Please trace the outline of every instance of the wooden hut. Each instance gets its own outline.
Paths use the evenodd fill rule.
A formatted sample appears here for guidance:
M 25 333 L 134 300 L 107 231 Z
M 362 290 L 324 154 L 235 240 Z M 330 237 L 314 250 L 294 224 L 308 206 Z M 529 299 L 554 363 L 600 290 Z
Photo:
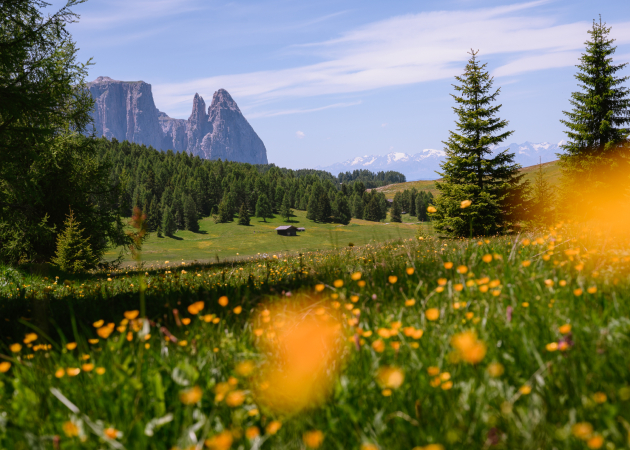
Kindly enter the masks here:
M 280 226 L 276 228 L 276 230 L 278 235 L 289 236 L 296 236 L 297 228 L 294 226 Z

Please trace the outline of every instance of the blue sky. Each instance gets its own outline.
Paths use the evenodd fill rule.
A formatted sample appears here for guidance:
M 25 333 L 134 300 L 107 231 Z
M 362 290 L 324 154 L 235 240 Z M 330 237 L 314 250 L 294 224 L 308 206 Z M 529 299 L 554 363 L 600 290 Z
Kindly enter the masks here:
M 592 21 L 600 15 L 611 27 L 618 46 L 615 63 L 630 61 L 630 6 L 627 0 L 570 0 L 521 2 L 457 0 L 421 1 L 324 0 L 320 1 L 287 0 L 227 1 L 203 0 L 90 0 L 74 9 L 82 18 L 69 28 L 80 48 L 80 59 L 93 58 L 89 81 L 102 74 L 120 80 L 144 80 L 152 85 L 156 107 L 173 117 L 188 118 L 196 91 L 209 103 L 218 88 L 227 88 L 267 147 L 269 161 L 281 166 L 295 168 L 324 166 L 360 155 L 396 152 L 415 153 L 427 148 L 441 148 L 454 122 L 452 91 L 453 76 L 462 73 L 470 49 L 480 50 L 480 58 L 495 77 L 495 86 L 500 87 L 501 117 L 507 119 L 515 133 L 510 142 L 556 142 L 563 139 L 562 110 L 568 110 L 570 93 L 576 89 L 575 67 Z

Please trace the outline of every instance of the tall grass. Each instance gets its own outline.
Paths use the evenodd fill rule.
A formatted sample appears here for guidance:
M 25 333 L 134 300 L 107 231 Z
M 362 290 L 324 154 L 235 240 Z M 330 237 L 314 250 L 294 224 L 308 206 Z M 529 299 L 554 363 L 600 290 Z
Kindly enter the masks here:
M 0 448 L 109 448 L 148 449 L 231 448 L 422 449 L 429 450 L 470 448 L 541 449 L 628 448 L 630 425 L 630 243 L 588 230 L 559 228 L 546 233 L 477 240 L 419 239 L 285 258 L 281 255 L 224 266 L 163 266 L 137 272 L 109 272 L 71 281 L 38 278 L 18 286 L 3 287 L 3 340 L 0 362 Z M 314 335 L 304 341 L 305 355 L 294 356 L 302 363 L 325 361 L 326 386 L 306 407 L 280 408 L 264 392 L 269 384 L 269 369 L 292 375 L 289 351 L 298 341 L 286 341 L 288 310 L 299 310 L 289 328 L 298 329 L 313 318 L 335 324 L 334 361 L 308 349 L 322 336 Z M 140 289 L 145 295 L 148 321 L 138 316 Z M 305 391 L 310 378 L 302 373 Z

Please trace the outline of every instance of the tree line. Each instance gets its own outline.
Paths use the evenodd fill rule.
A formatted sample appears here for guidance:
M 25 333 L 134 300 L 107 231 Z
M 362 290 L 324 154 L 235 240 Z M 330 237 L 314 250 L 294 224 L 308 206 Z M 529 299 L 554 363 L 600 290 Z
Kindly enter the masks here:
M 434 195 L 429 191 L 419 191 L 415 188 L 402 190 L 396 193 L 392 202 L 390 213 L 391 221 L 394 222 L 402 222 L 402 214 L 408 213 L 411 217 L 417 217 L 419 221 L 424 222 L 430 220 L 430 218 L 427 210 L 433 203 Z
M 343 173 L 336 177 L 325 171 L 284 169 L 271 165 L 257 165 L 217 160 L 205 160 L 186 153 L 163 152 L 138 144 L 100 138 L 95 141 L 99 161 L 110 168 L 109 183 L 119 191 L 123 213 L 129 217 L 134 206 L 141 208 L 147 216 L 148 230 L 171 235 L 178 229 L 199 231 L 199 219 L 212 216 L 216 223 L 231 222 L 238 216 L 239 224 L 248 225 L 250 216 L 254 215 L 265 220 L 278 213 L 290 221 L 293 209 L 308 210 L 307 218 L 320 222 L 335 221 L 346 225 L 352 217 L 378 221 L 386 218 L 387 202 L 383 194 L 375 191 L 368 192 L 367 186 L 378 186 L 405 179 L 399 172 L 380 172 L 376 174 L 365 170 Z

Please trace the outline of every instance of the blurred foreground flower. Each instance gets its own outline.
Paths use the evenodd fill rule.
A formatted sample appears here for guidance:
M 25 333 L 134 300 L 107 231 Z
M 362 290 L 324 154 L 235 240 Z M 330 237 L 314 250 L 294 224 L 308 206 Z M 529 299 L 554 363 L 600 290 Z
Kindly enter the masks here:
M 453 336 L 451 340 L 451 344 L 456 350 L 456 360 L 463 360 L 471 364 L 477 364 L 485 357 L 486 351 L 486 344 L 477 339 L 477 334 L 473 331 L 464 331 L 466 332 L 459 333 Z
M 335 381 L 346 340 L 343 335 L 341 321 L 325 309 L 304 307 L 299 298 L 289 303 L 279 303 L 262 311 L 258 320 L 266 330 L 258 340 L 258 346 L 267 356 L 267 360 L 261 369 L 260 377 L 254 389 L 256 400 L 262 406 L 279 413 L 292 413 L 320 403 L 328 395 Z M 268 328 L 273 323 L 273 329 Z
M 440 444 L 430 444 L 424 447 L 414 447 L 414 449 L 412 450 L 445 450 L 444 446 Z
M 404 380 L 404 374 L 401 369 L 394 367 L 385 366 L 380 368 L 377 373 L 377 378 L 379 382 L 383 387 L 388 388 L 395 389 L 399 388 L 402 384 Z
M 179 397 L 181 402 L 186 405 L 190 405 L 198 403 L 201 399 L 202 395 L 202 391 L 199 386 L 195 386 L 191 388 L 180 392 Z
M 231 447 L 233 440 L 232 434 L 228 431 L 224 431 L 206 440 L 205 443 L 206 447 L 212 450 L 227 450 Z
M 427 310 L 426 309 L 425 315 L 428 321 L 434 321 L 438 319 L 440 314 L 439 310 L 436 308 L 431 308 Z
M 496 378 L 501 376 L 504 372 L 504 366 L 500 363 L 496 362 L 492 362 L 487 368 L 487 371 L 490 376 Z
M 312 430 L 314 431 L 309 431 L 303 434 L 303 441 L 306 446 L 310 448 L 319 448 L 323 442 L 324 438 L 324 434 L 318 430 Z
M 432 213 L 438 212 L 437 211 L 437 210 L 434 206 L 430 206 L 427 208 L 427 212 Z
M 276 434 L 280 429 L 282 427 L 282 423 L 278 421 L 272 421 L 267 425 L 265 430 L 267 434 L 272 435 Z
M 79 435 L 79 428 L 75 423 L 71 421 L 66 421 L 62 426 L 64 433 L 67 437 L 75 437 Z
M 572 426 L 572 431 L 573 435 L 579 439 L 586 440 L 591 437 L 593 432 L 593 428 L 591 424 L 587 422 L 579 422 Z

